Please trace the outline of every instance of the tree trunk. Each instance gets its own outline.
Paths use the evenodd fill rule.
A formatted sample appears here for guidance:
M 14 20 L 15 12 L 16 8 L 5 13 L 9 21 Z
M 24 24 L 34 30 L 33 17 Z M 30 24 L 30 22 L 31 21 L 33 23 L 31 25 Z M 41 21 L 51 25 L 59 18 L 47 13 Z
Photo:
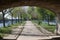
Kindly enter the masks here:
M 17 24 L 17 20 L 16 18 L 16 22 Z
M 49 23 L 50 21 L 50 17 L 48 15 L 48 25 L 51 25 Z
M 22 22 L 22 14 L 21 16 L 21 24 Z
M 3 11 L 2 10 L 3 18 L 3 25 L 5 28 L 5 20 L 4 15 L 5 15 Z
M 10 15 L 12 15 L 12 19 L 11 22 L 13 26 L 13 14 Z
M 19 14 L 18 16 L 18 24 L 19 22 Z
M 48 26 L 49 24 L 49 17 L 48 19 Z

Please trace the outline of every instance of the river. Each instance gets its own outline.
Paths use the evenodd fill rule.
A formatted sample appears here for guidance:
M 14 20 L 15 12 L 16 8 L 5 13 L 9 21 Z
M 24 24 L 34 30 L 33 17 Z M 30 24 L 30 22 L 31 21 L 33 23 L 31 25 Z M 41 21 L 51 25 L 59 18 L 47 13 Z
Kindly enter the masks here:
M 7 26 L 11 25 L 11 21 L 7 21 L 9 22 L 5 22 L 5 26 Z M 0 23 L 0 27 L 3 27 L 3 23 Z M 13 24 L 15 24 L 15 21 L 13 21 Z

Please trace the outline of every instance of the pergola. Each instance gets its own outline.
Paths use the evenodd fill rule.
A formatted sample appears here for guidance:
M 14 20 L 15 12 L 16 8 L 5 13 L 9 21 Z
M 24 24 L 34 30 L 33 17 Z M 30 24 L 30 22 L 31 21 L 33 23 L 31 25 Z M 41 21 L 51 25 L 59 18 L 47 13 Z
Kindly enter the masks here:
M 57 17 L 57 21 L 58 21 L 60 20 L 60 1 L 58 0 L 0 0 L 0 11 L 1 11 L 8 8 L 21 6 L 35 6 L 39 7 L 46 8 L 54 12 L 55 14 L 56 12 Z M 58 22 L 57 27 L 58 27 L 57 31 L 60 35 L 60 27 L 59 22 Z

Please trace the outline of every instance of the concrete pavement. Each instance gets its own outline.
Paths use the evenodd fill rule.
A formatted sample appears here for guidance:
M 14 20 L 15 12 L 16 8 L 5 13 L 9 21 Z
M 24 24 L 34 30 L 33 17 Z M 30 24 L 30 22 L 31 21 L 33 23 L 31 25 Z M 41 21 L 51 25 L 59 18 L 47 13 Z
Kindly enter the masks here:
M 43 33 L 38 30 L 34 24 L 30 21 L 26 21 L 24 28 L 21 34 L 17 40 L 36 40 L 44 38 L 48 38 L 47 36 L 45 37 L 40 35 L 45 35 Z
M 36 36 L 43 35 L 45 34 L 41 33 L 31 21 L 26 21 L 26 23 L 22 32 L 21 35 L 32 36 Z

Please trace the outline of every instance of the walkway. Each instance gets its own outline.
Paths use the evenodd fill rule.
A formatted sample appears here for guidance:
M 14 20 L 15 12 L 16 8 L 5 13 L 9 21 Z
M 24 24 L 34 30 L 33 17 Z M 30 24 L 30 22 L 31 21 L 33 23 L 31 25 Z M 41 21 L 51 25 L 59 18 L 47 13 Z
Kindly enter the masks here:
M 42 33 L 41 33 L 31 21 L 26 21 L 26 23 L 24 27 L 24 30 L 22 31 L 22 35 L 33 36 L 45 35 Z
M 48 38 L 48 37 L 44 37 L 40 35 L 45 35 L 42 33 L 36 27 L 31 21 L 26 21 L 26 24 L 25 24 L 24 28 L 21 34 L 17 40 L 37 40 L 37 39 L 41 39 L 41 38 Z M 41 37 L 40 37 L 41 36 Z

